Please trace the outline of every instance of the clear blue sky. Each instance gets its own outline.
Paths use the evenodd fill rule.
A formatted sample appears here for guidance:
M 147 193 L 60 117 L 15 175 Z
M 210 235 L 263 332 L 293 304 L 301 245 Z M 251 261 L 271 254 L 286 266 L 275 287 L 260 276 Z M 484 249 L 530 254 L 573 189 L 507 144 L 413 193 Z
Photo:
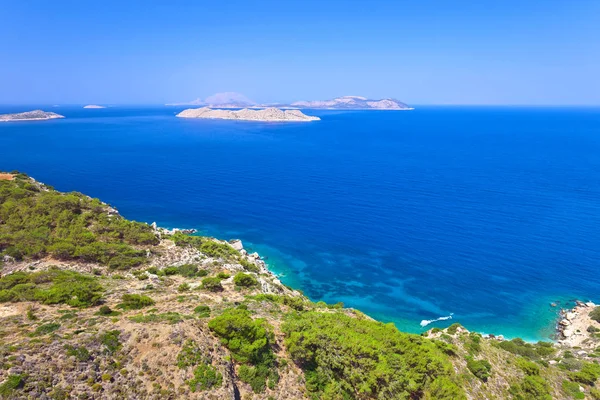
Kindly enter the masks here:
M 0 104 L 46 103 L 161 103 L 189 100 L 223 91 L 238 91 L 257 101 L 281 101 L 323 99 L 341 95 L 362 95 L 373 98 L 394 97 L 411 104 L 600 104 L 600 0 L 500 0 L 290 1 L 44 1 L 0 0 Z

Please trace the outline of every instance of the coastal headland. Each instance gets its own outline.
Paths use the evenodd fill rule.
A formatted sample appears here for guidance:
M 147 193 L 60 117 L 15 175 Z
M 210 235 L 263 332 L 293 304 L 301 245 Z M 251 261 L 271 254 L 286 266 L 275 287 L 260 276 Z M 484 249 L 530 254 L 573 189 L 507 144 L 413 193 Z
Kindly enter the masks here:
M 457 322 L 443 329 L 434 327 L 421 335 L 402 333 L 392 324 L 379 323 L 358 310 L 310 300 L 299 291 L 281 284 L 258 253 L 246 248 L 240 240 L 224 240 L 196 235 L 195 229 L 170 229 L 124 219 L 114 207 L 77 192 L 62 193 L 19 172 L 0 173 L 0 395 L 7 398 L 258 398 L 262 399 L 351 398 L 364 400 L 387 399 L 596 398 L 600 393 L 596 387 L 600 376 L 599 355 L 600 309 L 594 303 L 578 303 L 573 310 L 565 310 L 559 325 L 572 327 L 559 342 L 531 342 L 471 332 Z

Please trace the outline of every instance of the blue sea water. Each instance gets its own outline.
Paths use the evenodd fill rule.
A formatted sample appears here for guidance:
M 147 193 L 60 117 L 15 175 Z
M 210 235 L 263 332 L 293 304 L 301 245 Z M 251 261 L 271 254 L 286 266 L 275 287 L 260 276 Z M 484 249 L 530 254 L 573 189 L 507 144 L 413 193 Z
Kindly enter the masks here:
M 445 326 L 457 320 L 472 330 L 535 340 L 551 335 L 558 308 L 549 307 L 552 301 L 567 306 L 572 298 L 600 300 L 600 108 L 420 107 L 411 112 L 368 111 L 312 111 L 322 122 L 277 124 L 250 122 L 189 120 L 174 118 L 180 107 L 117 107 L 99 110 L 44 106 L 68 117 L 60 121 L 0 123 L 0 170 L 20 170 L 63 191 L 77 190 L 115 205 L 128 218 L 170 227 L 195 227 L 207 234 L 223 238 L 241 238 L 246 246 L 261 253 L 283 282 L 301 289 L 314 300 L 341 301 L 383 321 L 394 321 L 401 330 L 421 332 L 420 321 L 453 314 L 453 319 L 428 326 Z M 25 111 L 24 107 L 0 107 L 0 112 Z

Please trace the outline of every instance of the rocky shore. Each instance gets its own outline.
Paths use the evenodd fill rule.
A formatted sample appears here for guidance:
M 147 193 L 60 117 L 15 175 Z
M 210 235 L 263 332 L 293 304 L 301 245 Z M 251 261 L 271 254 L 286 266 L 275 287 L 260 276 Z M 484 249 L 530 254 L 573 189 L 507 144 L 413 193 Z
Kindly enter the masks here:
M 583 349 L 594 349 L 600 345 L 600 337 L 597 336 L 600 331 L 600 323 L 591 318 L 591 314 L 598 306 L 592 302 L 588 302 L 576 301 L 575 307 L 571 309 L 565 309 L 561 310 L 560 317 L 557 327 L 558 344 L 563 346 L 574 347 L 579 347 Z
M 53 112 L 48 112 L 41 110 L 35 110 L 31 111 L 19 113 L 7 114 L 0 114 L 0 122 L 17 121 L 23 121 L 46 120 L 64 118 L 64 116 Z
M 196 109 L 187 109 L 177 114 L 177 117 L 184 118 L 220 119 L 247 121 L 280 122 L 307 122 L 320 120 L 320 118 L 307 115 L 298 110 L 288 110 L 284 111 L 276 108 L 258 109 L 260 110 L 243 109 L 235 111 L 220 109 L 215 109 L 204 107 Z

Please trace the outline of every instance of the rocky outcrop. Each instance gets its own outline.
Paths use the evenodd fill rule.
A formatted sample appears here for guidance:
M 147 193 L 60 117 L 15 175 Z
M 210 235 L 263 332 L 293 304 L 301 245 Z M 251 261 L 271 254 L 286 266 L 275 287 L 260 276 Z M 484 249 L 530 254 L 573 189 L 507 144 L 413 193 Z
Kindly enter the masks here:
M 585 303 L 580 301 L 576 301 L 576 306 L 571 309 L 561 310 L 561 318 L 557 324 L 557 334 L 559 344 L 571 347 L 594 348 L 600 343 L 600 339 L 593 334 L 600 331 L 600 323 L 591 319 L 589 314 L 598 306 L 592 302 Z
M 220 109 L 213 109 L 206 107 L 201 108 L 184 110 L 176 116 L 183 118 L 220 119 L 250 121 L 277 122 L 302 122 L 317 121 L 321 119 L 313 116 L 308 116 L 298 110 L 288 110 L 284 111 L 276 108 L 270 108 L 258 110 L 243 109 L 235 111 Z
M 24 121 L 47 120 L 53 119 L 66 118 L 65 117 L 56 113 L 43 111 L 44 110 L 35 110 L 31 111 L 19 113 L 7 114 L 0 114 L 0 122 L 15 121 Z

